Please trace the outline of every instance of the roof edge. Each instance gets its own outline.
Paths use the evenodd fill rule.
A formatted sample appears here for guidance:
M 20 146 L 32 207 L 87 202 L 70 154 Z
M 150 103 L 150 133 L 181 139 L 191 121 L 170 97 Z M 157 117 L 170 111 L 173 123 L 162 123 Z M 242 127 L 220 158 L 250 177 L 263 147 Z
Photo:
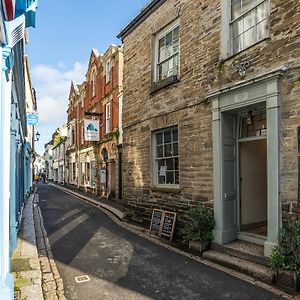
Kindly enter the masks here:
M 135 17 L 117 36 L 117 38 L 119 38 L 123 41 L 124 38 L 126 37 L 135 29 L 149 16 L 165 2 L 168 0 L 153 0 Z

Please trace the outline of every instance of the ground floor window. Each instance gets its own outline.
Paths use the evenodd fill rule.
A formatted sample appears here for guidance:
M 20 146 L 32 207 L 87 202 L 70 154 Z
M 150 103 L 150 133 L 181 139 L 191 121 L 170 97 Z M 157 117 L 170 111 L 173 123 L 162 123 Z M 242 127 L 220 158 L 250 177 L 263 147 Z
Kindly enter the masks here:
M 176 127 L 165 129 L 155 132 L 153 142 L 154 140 L 154 147 L 155 151 L 154 160 L 155 167 L 154 180 L 156 184 L 179 185 L 179 164 L 178 141 L 178 128 Z
M 82 163 L 79 165 L 81 166 L 80 169 L 80 184 L 82 185 L 84 184 L 85 170 L 85 165 L 86 164 Z
M 90 163 L 86 163 L 86 170 L 85 174 L 86 182 L 89 186 L 90 184 L 91 175 L 90 172 L 91 172 Z
M 72 163 L 72 180 L 75 181 L 76 179 L 76 163 Z

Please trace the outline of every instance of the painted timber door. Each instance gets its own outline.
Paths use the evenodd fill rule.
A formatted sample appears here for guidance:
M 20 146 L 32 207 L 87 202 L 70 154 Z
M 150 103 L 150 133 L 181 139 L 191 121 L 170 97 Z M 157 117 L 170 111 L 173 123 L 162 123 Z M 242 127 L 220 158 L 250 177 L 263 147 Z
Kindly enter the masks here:
M 224 242 L 228 242 L 236 238 L 237 230 L 237 200 L 236 177 L 236 116 L 234 115 L 223 113 L 222 116 L 222 140 L 223 146 L 222 148 L 223 166 L 223 222 Z

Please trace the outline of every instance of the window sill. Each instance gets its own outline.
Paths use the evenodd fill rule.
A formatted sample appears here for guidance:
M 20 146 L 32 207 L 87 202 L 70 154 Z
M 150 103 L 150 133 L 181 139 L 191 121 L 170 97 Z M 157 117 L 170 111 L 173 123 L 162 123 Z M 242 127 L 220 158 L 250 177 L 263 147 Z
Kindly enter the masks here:
M 174 75 L 162 80 L 157 82 L 153 82 L 150 87 L 150 94 L 151 94 L 163 88 L 175 83 L 178 83 L 180 80 L 178 75 Z
M 160 192 L 167 193 L 180 194 L 181 192 L 181 190 L 179 186 L 177 185 L 171 186 L 160 185 L 156 186 L 151 186 L 151 191 L 154 192 Z

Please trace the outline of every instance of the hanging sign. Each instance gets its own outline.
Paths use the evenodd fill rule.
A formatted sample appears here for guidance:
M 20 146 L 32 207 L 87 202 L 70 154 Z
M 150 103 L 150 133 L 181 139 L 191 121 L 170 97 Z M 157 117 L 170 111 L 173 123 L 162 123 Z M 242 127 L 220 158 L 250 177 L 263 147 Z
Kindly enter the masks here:
M 85 141 L 99 141 L 99 120 L 84 120 L 84 137 Z
M 31 126 L 35 126 L 38 125 L 39 121 L 39 117 L 38 113 L 34 112 L 32 113 L 27 113 L 27 125 Z

